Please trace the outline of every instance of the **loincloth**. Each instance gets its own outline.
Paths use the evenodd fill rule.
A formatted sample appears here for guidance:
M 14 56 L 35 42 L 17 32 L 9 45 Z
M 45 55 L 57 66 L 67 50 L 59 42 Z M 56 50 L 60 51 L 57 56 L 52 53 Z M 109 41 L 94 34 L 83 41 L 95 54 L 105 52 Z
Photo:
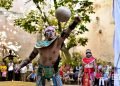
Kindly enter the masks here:
M 45 66 L 40 64 L 38 68 L 37 75 L 42 77 L 46 79 L 48 79 L 52 78 L 55 73 L 54 68 L 53 66 Z
M 36 86 L 46 86 L 47 83 L 46 82 L 47 79 L 49 83 L 51 79 L 52 79 L 54 86 L 63 86 L 62 83 L 61 79 L 59 75 L 59 73 L 57 73 L 54 71 L 54 67 L 52 66 L 44 66 L 40 64 L 38 68 L 37 75 Z

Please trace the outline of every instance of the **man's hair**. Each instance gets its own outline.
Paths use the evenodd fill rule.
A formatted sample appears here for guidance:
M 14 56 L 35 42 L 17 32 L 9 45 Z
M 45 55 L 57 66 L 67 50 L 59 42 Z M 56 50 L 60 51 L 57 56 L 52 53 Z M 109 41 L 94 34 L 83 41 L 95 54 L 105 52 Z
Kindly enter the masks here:
M 86 53 L 90 52 L 91 54 L 91 50 L 89 48 L 88 50 L 87 48 Z

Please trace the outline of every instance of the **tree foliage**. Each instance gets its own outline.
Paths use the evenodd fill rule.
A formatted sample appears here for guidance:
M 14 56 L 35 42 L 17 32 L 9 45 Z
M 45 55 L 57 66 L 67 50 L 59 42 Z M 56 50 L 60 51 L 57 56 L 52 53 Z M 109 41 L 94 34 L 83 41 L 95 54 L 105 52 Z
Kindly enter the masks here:
M 67 43 L 67 49 L 71 49 L 70 48 L 75 46 L 79 44 L 83 46 L 85 46 L 88 40 L 86 39 L 88 38 L 78 37 L 80 34 L 84 34 L 84 32 L 88 31 L 88 29 L 85 25 L 85 24 L 90 22 L 91 21 L 89 15 L 90 14 L 94 13 L 92 5 L 93 5 L 93 2 L 87 1 L 89 0 L 84 1 L 80 0 L 53 0 L 53 4 L 46 2 L 46 0 L 33 0 L 34 4 L 35 4 L 37 9 L 38 9 L 37 11 L 33 11 L 33 10 L 29 13 L 23 18 L 16 19 L 15 21 L 15 25 L 22 27 L 24 30 L 30 33 L 36 32 L 37 31 L 41 32 L 46 26 L 52 25 L 57 27 L 57 31 L 58 35 L 64 28 L 67 28 L 70 23 L 73 19 L 75 15 L 77 15 L 81 17 L 81 23 L 78 25 L 76 30 L 74 31 L 73 32 L 68 39 L 70 40 Z M 55 10 L 59 7 L 61 6 L 65 6 L 68 7 L 71 11 L 72 14 L 71 17 L 68 22 L 62 23 L 58 21 L 57 20 L 55 17 Z M 46 10 L 46 6 L 50 6 L 48 5 L 52 6 L 50 8 Z
M 8 10 L 12 7 L 12 4 L 13 0 L 0 0 L 0 7 L 3 7 Z
M 32 1 L 36 7 L 36 10 L 31 10 L 31 12 L 27 13 L 24 17 L 16 19 L 14 22 L 14 23 L 16 26 L 20 26 L 22 28 L 26 31 L 30 33 L 35 33 L 39 31 L 42 35 L 42 32 L 41 32 L 45 27 L 50 26 L 55 26 L 56 28 L 57 34 L 60 34 L 62 30 L 63 30 L 68 27 L 71 22 L 75 16 L 76 15 L 81 17 L 81 23 L 78 24 L 80 25 L 77 25 L 76 29 L 72 32 L 68 38 L 67 43 L 66 41 L 64 49 L 63 51 L 65 56 L 69 58 L 70 56 L 69 49 L 77 45 L 85 46 L 87 44 L 88 40 L 86 37 L 82 37 L 81 34 L 83 34 L 87 31 L 90 30 L 86 27 L 86 23 L 90 23 L 91 20 L 89 15 L 94 13 L 93 8 L 93 2 L 92 2 L 88 0 L 49 0 L 51 1 L 44 0 L 28 0 L 28 2 L 29 4 L 29 1 Z M 66 22 L 60 22 L 56 19 L 55 14 L 56 9 L 61 6 L 64 6 L 70 9 L 72 14 L 70 20 Z M 6 5 L 2 6 L 6 8 L 8 9 Z M 12 6 L 10 2 L 9 8 L 10 7 Z M 66 59 L 67 62 L 71 61 L 67 59 Z M 7 0 L 8 1 L 14 1 L 12 0 Z M 52 1 L 53 1 L 53 3 L 49 2 Z M 3 0 L 3 1 L 7 1 L 5 0 Z
M 70 64 L 73 66 L 80 66 L 78 65 L 82 64 L 82 58 L 81 54 L 77 52 L 73 52 L 72 58 L 73 56 L 72 60 Z
M 42 20 L 40 16 L 42 16 L 37 12 L 33 10 L 31 12 L 27 14 L 28 15 L 23 18 L 20 18 L 15 20 L 15 25 L 17 25 L 21 27 L 26 31 L 30 33 L 33 33 L 34 31 L 34 33 L 38 31 L 41 31 L 41 26 L 43 26 L 42 23 L 43 25 Z

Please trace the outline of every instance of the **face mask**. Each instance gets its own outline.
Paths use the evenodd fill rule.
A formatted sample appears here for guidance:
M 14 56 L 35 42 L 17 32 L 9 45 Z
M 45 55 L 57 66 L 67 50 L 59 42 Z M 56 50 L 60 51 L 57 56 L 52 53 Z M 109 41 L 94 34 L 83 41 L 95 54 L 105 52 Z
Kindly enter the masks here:
M 46 37 L 48 38 L 52 38 L 56 35 L 55 34 L 53 31 L 46 31 L 45 34 Z
M 88 52 L 87 54 L 86 52 L 86 57 L 90 58 L 92 55 L 92 54 Z

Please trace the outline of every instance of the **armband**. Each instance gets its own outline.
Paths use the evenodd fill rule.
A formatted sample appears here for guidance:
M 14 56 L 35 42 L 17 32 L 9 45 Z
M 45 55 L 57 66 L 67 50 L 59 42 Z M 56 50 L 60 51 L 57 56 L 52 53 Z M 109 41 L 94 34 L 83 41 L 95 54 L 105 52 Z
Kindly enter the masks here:
M 73 30 L 76 26 L 78 23 L 79 22 L 74 21 L 70 26 L 69 24 L 69 29 Z

